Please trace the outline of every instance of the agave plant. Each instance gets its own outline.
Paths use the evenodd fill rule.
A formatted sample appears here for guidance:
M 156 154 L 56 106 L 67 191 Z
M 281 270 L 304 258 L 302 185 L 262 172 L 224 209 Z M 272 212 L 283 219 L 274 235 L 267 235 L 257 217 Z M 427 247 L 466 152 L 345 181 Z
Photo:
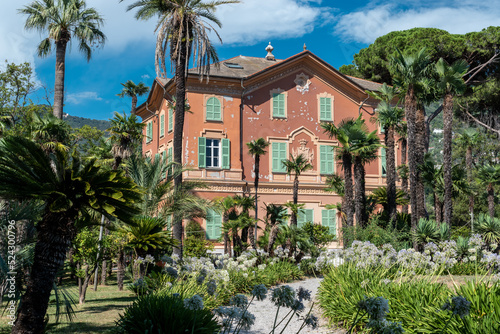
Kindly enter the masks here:
M 484 240 L 489 244 L 498 244 L 500 241 L 500 219 L 496 218 L 493 218 L 488 215 L 482 213 L 479 214 L 475 223 L 476 228 L 478 233 L 482 235 Z
M 460 258 L 462 258 L 468 255 L 469 253 L 469 238 L 464 238 L 466 237 L 459 236 L 456 242 L 456 246 L 457 256 Z
M 418 223 L 417 227 L 413 233 L 413 239 L 420 247 L 424 244 L 431 242 L 437 242 L 440 238 L 440 233 L 438 225 L 434 220 L 427 219 L 421 218 Z

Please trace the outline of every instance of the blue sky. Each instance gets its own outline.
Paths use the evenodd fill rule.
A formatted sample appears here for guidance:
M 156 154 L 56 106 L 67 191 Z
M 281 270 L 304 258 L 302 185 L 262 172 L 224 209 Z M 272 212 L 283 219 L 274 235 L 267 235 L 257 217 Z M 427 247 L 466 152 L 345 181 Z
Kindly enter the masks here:
M 241 4 L 226 5 L 216 12 L 223 25 L 219 32 L 225 44 L 216 46 L 221 60 L 240 55 L 264 57 L 266 53 L 264 49 L 271 41 L 276 58 L 287 58 L 301 51 L 305 42 L 308 49 L 335 67 L 351 63 L 353 55 L 379 37 L 391 31 L 408 29 L 416 27 L 435 27 L 454 33 L 463 33 L 480 30 L 487 27 L 500 25 L 500 0 L 493 0 L 479 4 L 474 0 L 453 1 L 449 0 L 422 0 L 417 2 L 400 0 L 380 1 L 278 0 L 246 0 Z M 75 47 L 67 53 L 66 72 L 66 99 L 64 111 L 71 115 L 99 119 L 109 119 L 115 112 L 130 111 L 130 99 L 115 96 L 121 91 L 121 83 L 131 79 L 137 83 L 141 81 L 150 86 L 154 78 L 155 19 L 147 22 L 135 20 L 132 12 L 127 12 L 126 7 L 134 0 L 87 0 L 87 6 L 96 8 L 106 20 L 102 29 L 108 38 L 104 47 L 95 51 L 92 59 L 88 64 Z M 40 40 L 45 37 L 36 32 L 27 32 L 23 30 L 25 17 L 17 13 L 17 9 L 29 4 L 30 0 L 17 0 L 2 2 L 0 16 L 0 65 L 6 60 L 17 63 L 27 61 L 33 64 L 39 84 L 46 87 L 49 96 L 53 94 L 55 53 L 44 59 L 37 58 L 35 51 Z M 35 103 L 43 103 L 44 89 L 40 89 L 33 98 Z

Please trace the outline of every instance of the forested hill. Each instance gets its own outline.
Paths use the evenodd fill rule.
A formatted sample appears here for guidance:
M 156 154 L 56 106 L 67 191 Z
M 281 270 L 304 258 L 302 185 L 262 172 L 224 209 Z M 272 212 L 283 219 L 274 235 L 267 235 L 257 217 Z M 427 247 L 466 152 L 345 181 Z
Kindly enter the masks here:
M 66 114 L 64 116 L 64 120 L 68 122 L 69 125 L 73 128 L 80 128 L 86 125 L 97 128 L 98 129 L 103 131 L 108 129 L 110 126 L 110 121 L 106 120 L 98 120 L 79 117 Z

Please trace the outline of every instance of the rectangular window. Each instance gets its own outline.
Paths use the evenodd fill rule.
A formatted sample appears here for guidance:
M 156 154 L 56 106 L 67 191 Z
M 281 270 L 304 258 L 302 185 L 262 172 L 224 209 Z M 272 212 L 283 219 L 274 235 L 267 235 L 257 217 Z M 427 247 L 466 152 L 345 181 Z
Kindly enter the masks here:
M 164 136 L 165 124 L 165 117 L 163 113 L 160 117 L 160 137 L 163 137 Z
M 153 122 L 149 122 L 148 124 L 147 122 L 146 133 L 146 143 L 148 143 L 152 141 L 153 129 Z
M 168 215 L 166 218 L 167 228 L 168 231 L 171 231 L 172 223 L 172 215 Z
M 200 168 L 215 168 L 230 169 L 230 140 L 225 138 L 223 139 L 212 139 L 201 137 L 199 137 L 198 142 L 198 164 Z
M 169 108 L 168 115 L 168 132 L 171 132 L 173 129 L 173 108 Z
M 386 150 L 385 148 L 381 148 L 381 160 L 382 172 L 382 176 L 386 176 Z
M 216 139 L 206 139 L 206 164 L 205 164 L 207 168 L 216 168 L 220 166 L 220 140 Z
M 285 112 L 285 94 L 273 93 L 273 117 L 286 117 Z
M 335 235 L 336 235 L 336 210 L 323 209 L 322 212 L 322 226 L 325 226 L 329 228 L 329 230 L 330 234 Z
M 300 209 L 298 214 L 297 221 L 297 227 L 302 227 L 306 222 L 310 222 L 314 223 L 314 210 L 312 209 Z
M 332 121 L 332 117 L 331 98 L 324 97 L 320 97 L 320 120 L 323 121 Z
M 287 143 L 273 142 L 272 145 L 272 171 L 274 172 L 285 173 L 286 169 L 282 162 L 284 160 L 286 160 L 287 154 L 286 149 Z
M 218 213 L 211 209 L 210 208 L 207 212 L 206 221 L 206 238 L 210 240 L 218 239 L 219 238 L 221 234 L 222 218 L 221 214 Z
M 220 100 L 214 97 L 212 97 L 207 100 L 206 111 L 206 120 L 211 120 L 220 121 L 221 119 L 221 105 Z
M 162 159 L 162 163 L 165 167 L 167 164 L 167 162 L 166 151 L 163 151 L 161 154 Z M 163 173 L 162 171 L 162 179 L 165 179 L 167 175 L 166 169 Z
M 320 173 L 323 174 L 333 174 L 334 172 L 334 147 L 329 145 L 321 145 L 320 148 Z

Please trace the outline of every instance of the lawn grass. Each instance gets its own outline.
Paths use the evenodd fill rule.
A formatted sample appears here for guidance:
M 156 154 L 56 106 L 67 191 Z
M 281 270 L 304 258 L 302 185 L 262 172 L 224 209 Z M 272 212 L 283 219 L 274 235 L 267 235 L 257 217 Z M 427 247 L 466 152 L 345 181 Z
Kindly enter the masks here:
M 71 322 L 67 319 L 64 315 L 60 317 L 60 324 L 54 325 L 56 309 L 53 302 L 49 306 L 48 312 L 49 318 L 49 327 L 47 333 L 80 333 L 84 334 L 105 333 L 110 333 L 111 329 L 115 327 L 115 322 L 126 307 L 132 303 L 135 299 L 134 294 L 125 288 L 123 291 L 119 291 L 116 283 L 105 286 L 98 286 L 98 290 L 95 292 L 92 285 L 87 291 L 85 305 L 78 305 L 78 287 L 74 285 L 66 288 L 74 297 L 77 304 L 74 306 L 75 316 Z M 5 334 L 10 333 L 11 328 L 8 324 L 8 319 L 4 316 L 0 316 L 0 334 Z

